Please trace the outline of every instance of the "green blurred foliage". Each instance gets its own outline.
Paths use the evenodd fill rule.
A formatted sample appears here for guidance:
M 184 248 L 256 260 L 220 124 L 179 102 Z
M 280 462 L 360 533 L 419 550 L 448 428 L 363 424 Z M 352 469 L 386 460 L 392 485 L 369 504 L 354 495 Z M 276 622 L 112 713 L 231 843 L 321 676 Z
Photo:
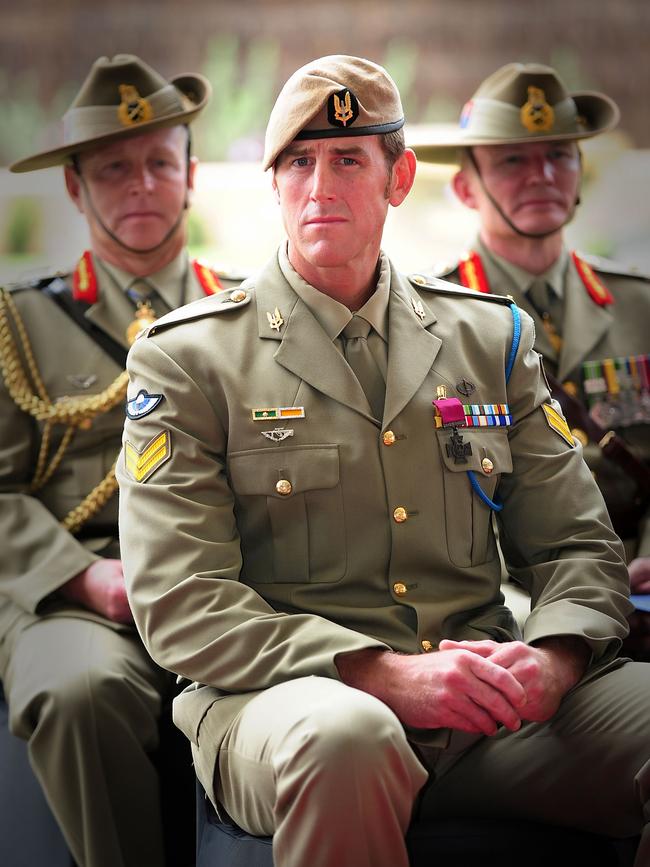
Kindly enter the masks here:
M 276 95 L 276 85 L 280 47 L 279 42 L 257 38 L 248 43 L 245 53 L 237 36 L 223 35 L 212 41 L 202 72 L 213 83 L 213 94 L 209 104 L 196 124 L 197 153 L 204 160 L 217 161 L 227 159 L 233 150 L 233 146 L 251 137 L 260 142 Z
M 4 253 L 10 255 L 19 255 L 32 254 L 38 251 L 40 233 L 42 221 L 42 215 L 41 204 L 38 199 L 31 197 L 17 197 L 10 200 L 7 210 L 7 217 L 2 240 L 1 248 Z
M 36 76 L 33 72 L 29 72 L 18 78 L 11 78 L 5 69 L 0 68 L 0 116 L 3 120 L 0 126 L 0 164 L 8 164 L 37 150 L 46 130 L 53 125 L 58 125 L 65 111 L 74 97 L 76 86 L 68 83 L 60 88 L 53 99 L 47 104 L 43 104 L 39 95 L 39 84 Z

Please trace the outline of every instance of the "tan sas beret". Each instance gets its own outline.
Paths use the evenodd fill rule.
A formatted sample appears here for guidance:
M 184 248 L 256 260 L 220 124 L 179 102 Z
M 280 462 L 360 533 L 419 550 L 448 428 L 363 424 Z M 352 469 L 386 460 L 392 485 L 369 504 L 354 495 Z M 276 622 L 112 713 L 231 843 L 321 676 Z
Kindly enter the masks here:
M 264 171 L 272 166 L 280 153 L 294 140 L 383 134 L 400 129 L 404 124 L 404 115 L 398 90 L 393 80 L 384 68 L 366 59 L 344 55 L 330 55 L 315 60 L 298 69 L 287 81 L 278 96 L 270 117 L 266 132 L 263 162 Z
M 499 69 L 483 81 L 462 111 L 457 131 L 418 143 L 416 140 L 407 142 L 424 162 L 453 163 L 458 161 L 459 149 L 472 146 L 509 144 L 555 140 L 575 140 L 588 138 L 604 132 L 615 126 L 619 118 L 619 110 L 614 101 L 604 94 L 596 92 L 579 92 L 569 93 L 556 71 L 551 67 L 539 64 L 510 63 Z
M 211 91 L 210 83 L 203 76 L 196 74 L 186 74 L 167 80 L 136 56 L 123 54 L 112 57 L 100 57 L 94 64 L 63 119 L 63 145 L 18 161 L 9 167 L 12 172 L 24 172 L 66 163 L 71 155 L 124 138 L 161 128 L 190 123 L 207 104 Z

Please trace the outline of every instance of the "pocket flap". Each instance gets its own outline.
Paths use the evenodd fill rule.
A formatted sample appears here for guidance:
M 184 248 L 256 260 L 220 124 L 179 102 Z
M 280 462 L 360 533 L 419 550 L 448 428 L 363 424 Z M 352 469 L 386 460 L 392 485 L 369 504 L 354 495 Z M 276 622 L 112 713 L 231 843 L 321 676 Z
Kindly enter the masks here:
M 481 429 L 473 428 L 458 428 L 457 433 L 462 440 L 453 440 L 454 432 L 451 428 L 436 430 L 442 459 L 446 469 L 453 472 L 464 472 L 471 470 L 485 476 L 512 472 L 512 458 L 506 430 L 502 428 Z
M 315 444 L 302 446 L 261 449 L 231 453 L 229 460 L 229 473 L 233 490 L 239 495 L 265 495 L 284 499 L 306 491 L 336 487 L 339 481 L 339 445 L 327 445 Z M 289 486 L 285 485 L 278 490 L 279 482 L 288 482 Z

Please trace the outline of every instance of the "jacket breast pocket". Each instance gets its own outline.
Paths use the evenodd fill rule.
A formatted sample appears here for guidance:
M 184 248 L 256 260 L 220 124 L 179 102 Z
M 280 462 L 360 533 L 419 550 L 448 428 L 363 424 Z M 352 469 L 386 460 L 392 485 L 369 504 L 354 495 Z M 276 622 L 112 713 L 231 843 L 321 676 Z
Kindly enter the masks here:
M 232 453 L 229 458 L 228 471 L 236 502 L 236 515 L 242 543 L 242 578 L 248 583 L 276 583 L 335 582 L 343 576 L 346 566 L 345 526 L 339 472 L 339 450 L 337 445 L 315 444 L 302 446 L 271 448 Z
M 445 429 L 436 431 L 443 469 L 444 503 L 447 545 L 450 558 L 456 565 L 463 567 L 476 566 L 492 560 L 497 552 L 491 521 L 491 509 L 473 488 L 467 470 L 472 471 L 476 482 L 487 498 L 493 501 L 501 474 L 512 472 L 512 460 L 506 428 L 493 428 L 486 430 L 461 428 L 458 432 L 462 437 L 463 443 L 452 443 L 452 431 Z

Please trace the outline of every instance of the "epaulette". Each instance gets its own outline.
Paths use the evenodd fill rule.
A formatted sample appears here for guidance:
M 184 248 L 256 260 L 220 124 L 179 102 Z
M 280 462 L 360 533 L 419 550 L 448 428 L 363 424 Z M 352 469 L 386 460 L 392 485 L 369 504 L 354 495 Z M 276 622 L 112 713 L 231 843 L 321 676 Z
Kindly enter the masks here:
M 6 284 L 3 288 L 12 293 L 33 289 L 50 293 L 56 293 L 61 291 L 66 288 L 68 284 L 63 279 L 70 276 L 69 272 L 57 272 L 56 274 Z
M 444 281 L 432 276 L 424 276 L 420 274 L 413 274 L 408 277 L 409 281 L 418 288 L 434 292 L 443 295 L 493 302 L 504 304 L 509 306 L 513 304 L 513 299 L 508 296 L 493 294 L 481 293 L 470 289 L 466 289 L 448 281 Z
M 251 288 L 241 287 L 226 289 L 192 302 L 180 308 L 174 310 L 164 315 L 143 332 L 141 332 L 141 336 L 152 336 L 170 327 L 183 323 L 245 307 L 250 303 L 252 296 Z
M 646 281 L 650 281 L 650 274 L 644 272 L 635 265 L 629 265 L 621 263 L 602 257 L 593 254 L 589 254 L 578 251 L 579 257 L 595 270 L 602 273 L 629 277 Z

